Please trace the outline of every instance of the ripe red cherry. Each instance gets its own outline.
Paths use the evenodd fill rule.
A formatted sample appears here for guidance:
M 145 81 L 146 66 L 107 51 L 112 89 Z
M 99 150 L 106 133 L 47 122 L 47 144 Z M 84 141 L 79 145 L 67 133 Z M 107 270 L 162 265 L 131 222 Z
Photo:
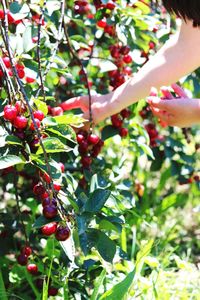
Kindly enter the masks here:
M 26 108 L 24 104 L 25 103 L 20 102 L 22 101 L 17 101 L 15 104 L 15 106 L 17 110 L 18 114 L 22 114 L 26 112 L 27 109 Z
M 24 116 L 17 116 L 14 120 L 13 124 L 15 128 L 22 129 L 26 128 L 28 123 L 27 117 L 26 119 Z
M 50 184 L 51 180 L 51 177 L 45 172 L 39 171 L 39 175 L 46 183 Z
M 57 202 L 55 198 L 50 199 L 49 197 L 46 198 L 42 200 L 42 205 L 43 207 L 51 205 L 57 206 Z
M 33 121 L 31 121 L 29 128 L 30 130 L 34 131 L 35 129 L 35 127 Z M 35 118 L 35 122 L 38 128 L 40 128 L 41 123 L 39 122 L 41 121 Z
M 115 4 L 111 2 L 109 2 L 106 4 L 106 8 L 110 10 L 113 10 L 115 8 Z
M 50 287 L 48 290 L 48 296 L 56 296 L 58 293 L 58 289 L 54 287 Z
M 33 192 L 35 195 L 39 195 L 44 194 L 46 190 L 45 189 L 45 188 L 41 182 L 40 182 L 33 187 Z
M 133 61 L 131 56 L 130 55 L 126 55 L 123 57 L 123 61 L 128 64 L 132 62 Z
M 17 116 L 17 110 L 15 106 L 10 105 L 6 105 L 4 108 L 4 119 L 9 121 L 13 121 Z
M 40 195 L 40 199 L 43 200 L 49 197 L 49 196 L 48 192 L 44 192 L 44 193 Z
M 31 76 L 26 76 L 25 79 L 27 83 L 31 83 L 35 82 L 35 78 L 29 77 Z
M 149 42 L 149 47 L 150 49 L 154 49 L 155 47 L 155 43 L 153 42 Z
M 91 166 L 92 161 L 91 157 L 87 156 L 83 156 L 81 159 L 81 163 L 84 168 L 89 168 L 90 164 Z
M 123 109 L 120 113 L 123 118 L 129 118 L 131 114 L 131 112 L 128 108 L 124 108 L 126 109 Z
M 33 114 L 34 118 L 39 119 L 37 120 L 42 121 L 44 118 L 44 113 L 42 111 L 38 110 L 39 111 L 34 111 Z
M 48 219 L 54 218 L 57 214 L 57 209 L 55 205 L 51 204 L 51 205 L 44 206 L 43 211 L 43 215 Z
M 84 139 L 80 145 L 79 144 L 78 150 L 80 154 L 84 154 L 87 153 L 88 149 L 88 145 L 87 141 L 84 141 Z
M 118 128 L 122 127 L 123 121 L 117 114 L 112 116 L 111 117 L 112 125 L 117 128 Z
M 8 23 L 11 24 L 15 22 L 15 20 L 9 10 L 7 15 L 8 19 Z
M 85 136 L 82 134 L 77 134 L 76 139 L 77 137 L 77 142 L 80 144 L 85 140 Z
M 56 183 L 53 183 L 54 190 L 56 191 L 60 191 L 61 187 L 61 185 L 60 184 L 55 182 Z
M 100 138 L 98 136 L 94 134 L 90 134 L 88 137 L 88 142 L 93 145 L 97 144 L 99 142 Z
M 68 226 L 67 225 L 65 226 L 59 225 L 61 226 L 58 226 L 55 236 L 58 241 L 63 241 L 67 240 L 70 236 L 70 230 Z
M 61 162 L 59 162 L 59 165 L 62 173 L 65 171 L 65 167 L 63 163 Z
M 5 15 L 4 16 L 4 12 L 1 8 L 0 11 L 0 19 L 4 19 Z
M 11 63 L 9 57 L 5 56 L 7 57 L 3 57 L 2 59 L 4 63 L 4 64 L 6 67 L 7 68 L 11 68 Z
M 122 48 L 121 46 L 120 53 L 123 55 L 127 55 L 130 51 L 130 47 L 128 46 L 123 46 Z
M 20 79 L 23 79 L 25 75 L 25 71 L 21 68 L 16 70 L 18 71 L 17 72 Z
M 128 134 L 128 129 L 126 128 L 120 128 L 120 129 L 119 133 L 121 137 L 126 137 Z
M 30 274 L 35 275 L 38 273 L 38 268 L 36 264 L 28 264 L 26 268 L 27 268 L 27 270 Z
M 21 253 L 27 256 L 28 258 L 32 253 L 32 248 L 28 246 L 26 246 L 22 248 Z
M 107 24 L 106 19 L 102 19 L 102 20 L 97 21 L 97 23 L 96 23 L 98 27 L 102 28 L 106 28 L 105 27 Z
M 41 230 L 42 230 L 42 232 L 45 236 L 49 236 L 55 233 L 57 229 L 57 223 L 55 222 L 51 222 L 51 223 L 44 225 Z
M 28 256 L 24 254 L 20 254 L 17 258 L 18 263 L 23 266 L 25 266 L 27 264 L 28 260 Z

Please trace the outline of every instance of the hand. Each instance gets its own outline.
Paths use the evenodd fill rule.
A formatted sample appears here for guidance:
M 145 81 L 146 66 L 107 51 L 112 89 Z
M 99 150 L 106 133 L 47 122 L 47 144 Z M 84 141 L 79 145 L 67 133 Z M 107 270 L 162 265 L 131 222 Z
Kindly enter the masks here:
M 108 98 L 109 94 L 105 94 L 107 95 L 96 95 L 92 96 L 92 104 L 91 108 L 92 112 L 92 121 L 95 125 L 96 124 L 103 120 L 110 115 L 108 106 L 109 102 Z M 80 97 L 75 97 L 68 100 L 60 104 L 60 106 L 64 111 L 73 109 L 78 108 L 82 110 L 83 114 L 83 118 L 84 118 L 89 121 L 90 114 L 89 109 L 89 97 L 87 96 L 78 96 Z
M 161 88 L 164 98 L 161 99 L 157 97 L 151 97 L 153 96 L 148 97 L 147 101 L 151 108 L 154 115 L 158 117 L 161 121 L 165 123 L 169 126 L 175 126 L 183 128 L 186 127 L 190 127 L 196 124 L 200 124 L 200 99 L 190 99 L 182 88 L 176 84 L 173 84 L 171 87 L 179 98 L 175 98 L 169 91 L 166 87 Z

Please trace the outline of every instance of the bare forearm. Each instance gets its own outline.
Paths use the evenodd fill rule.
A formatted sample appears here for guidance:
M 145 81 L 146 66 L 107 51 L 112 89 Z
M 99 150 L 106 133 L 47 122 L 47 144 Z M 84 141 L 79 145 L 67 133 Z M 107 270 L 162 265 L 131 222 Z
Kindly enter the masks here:
M 151 87 L 159 88 L 163 85 L 168 85 L 176 81 L 196 69 L 200 64 L 200 48 L 199 46 L 200 38 L 196 42 L 195 36 L 190 36 L 191 27 L 188 29 L 189 26 L 184 24 L 182 27 L 181 32 L 169 40 L 158 52 L 158 53 L 147 62 L 134 77 L 114 91 L 110 96 L 110 103 L 114 114 L 115 113 L 135 102 L 149 95 Z M 192 31 L 197 30 L 199 31 L 195 33 L 199 38 L 200 34 L 200 29 L 192 29 Z

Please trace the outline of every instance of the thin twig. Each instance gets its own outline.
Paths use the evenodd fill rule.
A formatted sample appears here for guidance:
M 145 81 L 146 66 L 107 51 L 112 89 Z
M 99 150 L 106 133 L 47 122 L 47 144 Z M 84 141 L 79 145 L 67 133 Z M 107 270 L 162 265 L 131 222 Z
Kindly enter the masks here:
M 15 194 L 17 207 L 19 218 L 23 229 L 26 242 L 26 244 L 28 243 L 28 239 L 26 231 L 25 225 L 23 221 L 22 214 L 20 208 L 19 201 L 19 197 L 17 183 L 17 177 L 16 170 L 14 170 L 14 174 L 13 181 L 15 190 Z
M 42 73 L 41 62 L 40 42 L 41 38 L 41 31 L 42 21 L 44 17 L 44 12 L 46 4 L 46 1 L 44 1 L 43 6 L 39 20 L 38 29 L 38 33 L 37 50 L 37 54 L 38 68 L 38 72 L 40 80 L 40 88 L 42 91 L 42 93 L 44 101 L 46 100 L 45 90 L 44 85 Z
M 12 51 L 10 47 L 8 35 L 8 25 L 7 10 L 5 2 L 5 0 L 2 0 L 3 8 L 5 16 L 4 22 L 5 38 L 5 45 L 7 49 L 13 72 L 13 76 L 14 75 L 18 85 L 18 88 L 22 95 L 28 107 L 30 114 L 37 136 L 39 139 L 40 144 L 43 151 L 45 161 L 47 168 L 48 174 L 49 174 L 51 178 L 51 182 L 50 185 L 52 189 L 53 190 L 52 178 L 50 166 L 48 161 L 48 157 L 45 149 L 43 144 L 39 129 L 33 115 L 33 111 L 28 98 L 25 91 L 22 83 L 18 75 L 15 65 L 14 66 Z
M 71 44 L 70 37 L 69 37 L 66 24 L 63 22 L 64 31 L 65 37 L 66 38 L 69 49 L 69 50 L 71 54 L 75 59 L 78 63 L 82 70 L 86 81 L 87 88 L 89 100 L 89 114 L 90 130 L 92 130 L 92 124 L 93 120 L 92 113 L 92 107 L 91 109 L 92 103 L 92 99 L 89 84 L 87 73 L 80 58 L 79 59 L 78 55 Z
M 64 18 L 64 14 L 65 10 L 64 0 L 62 0 L 61 3 L 61 13 L 59 21 L 58 32 L 57 39 L 50 57 L 49 62 L 46 67 L 44 71 L 43 78 L 43 82 L 45 82 L 46 77 L 48 73 L 49 72 L 58 48 L 61 38 L 62 26 Z M 41 87 L 40 86 L 37 92 L 36 97 L 36 98 L 38 97 L 41 89 Z

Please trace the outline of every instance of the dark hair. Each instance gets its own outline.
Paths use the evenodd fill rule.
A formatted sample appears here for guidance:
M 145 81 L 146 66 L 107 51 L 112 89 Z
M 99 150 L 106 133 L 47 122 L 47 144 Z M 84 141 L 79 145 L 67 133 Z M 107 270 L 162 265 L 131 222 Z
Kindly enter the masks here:
M 183 18 L 185 21 L 190 20 L 194 21 L 193 22 L 193 26 L 196 27 L 200 26 L 200 0 L 164 0 L 162 1 L 164 6 L 169 13 L 174 13 L 179 17 Z

